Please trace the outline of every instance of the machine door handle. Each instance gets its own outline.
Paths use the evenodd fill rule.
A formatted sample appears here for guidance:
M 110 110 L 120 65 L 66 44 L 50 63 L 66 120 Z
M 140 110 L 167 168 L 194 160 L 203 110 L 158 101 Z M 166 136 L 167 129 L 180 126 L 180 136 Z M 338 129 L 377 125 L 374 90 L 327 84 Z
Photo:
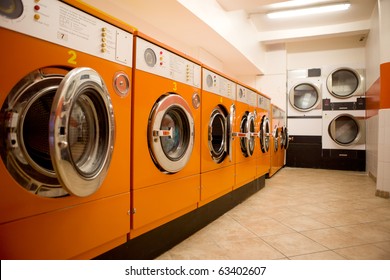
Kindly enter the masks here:
M 172 128 L 169 128 L 169 130 L 153 130 L 153 134 L 152 132 L 153 137 L 168 137 L 172 138 L 173 134 L 172 132 Z
M 249 138 L 250 137 L 249 133 L 239 132 L 235 132 L 231 134 L 235 137 L 245 138 Z

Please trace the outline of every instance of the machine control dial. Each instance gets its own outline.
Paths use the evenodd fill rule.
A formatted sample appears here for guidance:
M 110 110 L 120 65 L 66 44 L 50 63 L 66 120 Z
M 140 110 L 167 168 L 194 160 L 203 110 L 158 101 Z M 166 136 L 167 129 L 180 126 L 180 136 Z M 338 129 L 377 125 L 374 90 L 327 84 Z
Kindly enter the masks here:
M 113 81 L 113 85 L 116 92 L 119 96 L 124 97 L 128 94 L 130 86 L 130 82 L 129 78 L 127 74 L 123 72 L 117 72 L 114 77 Z
M 157 58 L 155 53 L 151 48 L 147 48 L 144 53 L 144 57 L 146 64 L 150 67 L 154 67 L 157 61 Z

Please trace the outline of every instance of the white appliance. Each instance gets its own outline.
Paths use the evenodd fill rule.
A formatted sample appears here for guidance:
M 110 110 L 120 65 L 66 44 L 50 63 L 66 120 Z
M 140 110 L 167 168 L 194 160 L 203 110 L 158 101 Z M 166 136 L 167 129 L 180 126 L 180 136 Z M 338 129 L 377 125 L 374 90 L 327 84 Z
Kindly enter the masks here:
M 323 115 L 322 138 L 322 149 L 328 149 L 353 150 L 365 150 L 365 110 L 339 110 L 337 111 L 324 111 Z
M 365 70 L 360 66 L 345 65 L 343 66 L 329 66 L 324 68 L 323 75 L 324 86 L 323 99 L 330 99 L 330 102 L 355 102 L 357 98 L 365 95 Z
M 288 120 L 289 134 L 293 136 L 321 136 L 322 132 L 322 85 L 321 68 L 313 68 L 311 69 L 296 69 L 288 71 L 288 81 L 287 104 L 287 116 Z
M 322 113 L 322 85 L 321 68 L 314 68 L 312 69 L 304 69 L 288 70 L 288 94 L 287 98 L 288 102 L 287 111 L 287 116 L 289 117 L 296 116 L 300 117 L 313 116 L 317 116 L 321 117 Z

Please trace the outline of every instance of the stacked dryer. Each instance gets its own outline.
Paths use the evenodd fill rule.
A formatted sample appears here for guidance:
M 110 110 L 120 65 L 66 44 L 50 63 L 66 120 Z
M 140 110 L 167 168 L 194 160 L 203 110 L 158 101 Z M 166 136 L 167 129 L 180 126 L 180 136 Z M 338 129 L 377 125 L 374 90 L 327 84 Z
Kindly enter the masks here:
M 324 80 L 327 89 L 324 93 L 323 106 L 322 146 L 323 158 L 323 168 L 332 169 L 365 171 L 365 86 L 364 69 L 358 66 L 344 67 L 330 67 L 324 70 Z
M 286 165 L 292 167 L 301 167 L 320 168 L 322 163 L 321 151 L 322 147 L 321 143 L 322 137 L 322 84 L 321 69 L 317 68 L 311 69 L 300 69 L 288 71 L 287 121 L 291 138 L 290 147 L 287 152 Z

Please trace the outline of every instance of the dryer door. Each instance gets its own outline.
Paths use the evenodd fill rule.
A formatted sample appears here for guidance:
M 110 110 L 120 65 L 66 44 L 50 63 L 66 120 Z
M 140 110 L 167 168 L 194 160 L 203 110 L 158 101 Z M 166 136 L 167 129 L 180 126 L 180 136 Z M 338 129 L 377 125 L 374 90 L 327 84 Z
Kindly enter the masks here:
M 292 107 L 299 111 L 304 112 L 310 111 L 318 107 L 321 101 L 321 94 L 319 88 L 313 84 L 309 83 L 301 83 L 296 85 L 290 89 L 289 96 L 289 101 Z
M 327 78 L 327 87 L 329 92 L 334 96 L 342 99 L 350 97 L 354 95 L 358 90 L 361 86 L 362 80 L 361 76 L 356 70 L 349 68 L 338 68 L 333 71 Z
M 362 121 L 355 117 L 351 115 L 347 114 L 340 114 L 331 121 L 328 127 L 328 132 L 332 140 L 338 144 L 342 146 L 349 146 L 359 142 L 362 137 L 364 124 L 363 126 Z
M 219 163 L 223 161 L 227 154 L 228 130 L 227 114 L 225 108 L 219 105 L 214 108 L 211 114 L 208 126 L 208 145 L 211 156 L 214 162 Z
M 269 120 L 267 116 L 263 116 L 261 121 L 260 130 L 260 143 L 261 149 L 263 153 L 267 153 L 269 149 L 270 131 L 270 124 Z
M 148 141 L 150 153 L 156 165 L 162 172 L 171 173 L 175 173 L 183 169 L 190 159 L 194 145 L 194 121 L 191 110 L 187 102 L 179 95 L 173 93 L 169 93 L 160 97 L 155 104 L 150 114 L 148 128 Z
M 20 185 L 32 193 L 46 197 L 58 197 L 70 194 L 83 197 L 90 195 L 97 191 L 104 180 L 110 163 L 114 142 L 114 117 L 112 105 L 108 92 L 99 74 L 89 68 L 76 68 L 69 72 L 60 68 L 43 68 L 30 73 L 19 82 L 10 93 L 1 111 L 2 121 L 1 130 L 4 134 L 3 145 L 6 149 L 2 150 L 2 157 L 10 173 Z

